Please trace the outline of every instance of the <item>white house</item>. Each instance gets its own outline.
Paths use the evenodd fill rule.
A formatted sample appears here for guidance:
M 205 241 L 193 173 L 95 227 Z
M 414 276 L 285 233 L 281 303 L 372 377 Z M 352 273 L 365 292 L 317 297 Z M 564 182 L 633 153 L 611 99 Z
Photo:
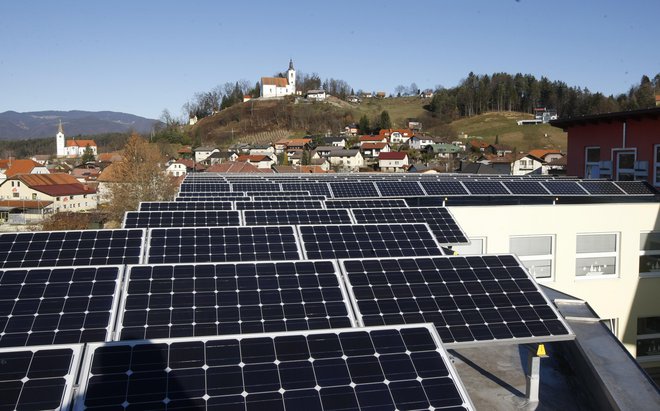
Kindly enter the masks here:
M 359 168 L 364 166 L 364 159 L 362 155 L 359 150 L 355 149 L 345 150 L 338 149 L 330 152 L 328 159 L 331 165 L 343 171 L 359 171 Z
M 544 161 L 530 154 L 528 154 L 518 158 L 512 162 L 511 167 L 511 174 L 514 175 L 541 174 L 542 174 L 542 168 Z
M 195 162 L 201 162 L 205 160 L 212 154 L 216 152 L 220 152 L 218 148 L 206 147 L 199 147 L 195 149 L 194 148 L 194 152 Z
M 420 150 L 424 148 L 429 145 L 434 144 L 434 141 L 432 137 L 413 135 L 408 141 L 408 143 L 410 147 L 415 149 Z
M 94 140 L 86 140 L 78 139 L 80 140 L 71 139 L 66 141 L 61 121 L 61 119 L 58 128 L 58 132 L 56 135 L 56 153 L 57 157 L 65 157 L 76 158 L 82 156 L 88 147 L 92 150 L 95 157 L 98 153 L 97 145 Z
M 97 205 L 96 190 L 79 182 L 76 178 L 67 174 L 58 173 L 54 174 L 20 174 L 9 178 L 0 184 L 0 199 L 13 200 L 27 200 L 52 202 L 51 211 L 80 211 L 96 209 Z
M 364 157 L 374 158 L 378 158 L 379 154 L 382 152 L 390 152 L 391 150 L 389 143 L 363 143 L 360 149 L 362 152 Z
M 286 78 L 276 77 L 261 77 L 261 87 L 260 93 L 262 98 L 271 98 L 282 97 L 296 94 L 296 72 L 293 66 L 292 60 L 290 60 L 289 67 L 286 73 Z
M 252 155 L 262 155 L 271 156 L 275 155 L 275 147 L 271 145 L 254 145 L 256 146 L 252 146 L 249 150 L 249 154 Z
M 262 168 L 270 169 L 272 165 L 276 163 L 274 156 L 260 155 L 239 155 L 235 162 L 246 162 L 251 164 L 259 168 L 264 169 Z
M 344 148 L 346 145 L 347 140 L 343 137 L 325 137 L 323 142 L 327 145 L 331 145 L 331 146 Z
M 325 90 L 321 89 L 317 89 L 313 90 L 308 90 L 305 96 L 308 100 L 320 101 L 324 101 L 327 97 Z
M 187 174 L 187 169 L 186 165 L 180 162 L 176 161 L 170 164 L 166 169 L 166 173 L 172 176 L 176 177 L 183 176 Z
M 381 171 L 386 172 L 403 172 L 409 165 L 409 159 L 407 153 L 403 152 L 380 152 L 378 157 L 379 161 L 379 167 Z

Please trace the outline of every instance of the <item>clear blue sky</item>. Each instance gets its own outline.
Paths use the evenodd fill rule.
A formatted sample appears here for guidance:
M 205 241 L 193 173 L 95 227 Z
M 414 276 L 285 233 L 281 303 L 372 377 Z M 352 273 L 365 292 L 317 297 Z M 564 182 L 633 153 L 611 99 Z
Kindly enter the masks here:
M 63 1 L 3 0 L 0 4 L 0 111 L 73 110 L 111 110 L 158 118 L 164 108 L 180 117 L 182 105 L 195 94 L 232 80 L 246 79 L 252 82 L 286 69 L 290 57 L 299 71 L 346 80 L 354 89 L 392 92 L 397 85 L 415 82 L 419 87 L 454 86 L 471 71 L 482 75 L 495 72 L 528 73 L 610 94 L 624 93 L 645 74 L 652 76 L 660 71 L 659 0 L 580 0 L 534 1 L 530 0 L 436 1 L 195 1 Z

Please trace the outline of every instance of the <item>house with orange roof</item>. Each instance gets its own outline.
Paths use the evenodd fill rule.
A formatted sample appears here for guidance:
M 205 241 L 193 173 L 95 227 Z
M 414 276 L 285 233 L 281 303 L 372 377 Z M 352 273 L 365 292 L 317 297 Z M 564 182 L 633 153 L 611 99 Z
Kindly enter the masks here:
M 377 158 L 381 152 L 390 152 L 391 150 L 389 143 L 377 142 L 379 143 L 365 143 L 361 145 L 360 149 L 362 153 L 365 158 Z
M 360 145 L 360 147 L 365 143 L 389 143 L 388 136 L 380 135 L 363 135 L 359 137 L 358 141 Z
M 207 172 L 228 173 L 271 173 L 275 172 L 271 169 L 259 168 L 247 162 L 226 162 L 214 165 L 206 169 Z
M 97 199 L 96 190 L 89 185 L 80 183 L 74 176 L 58 173 L 56 174 L 17 174 L 9 178 L 0 184 L 0 200 L 22 200 L 51 202 L 50 209 L 45 212 L 93 210 L 97 208 Z
M 552 161 L 560 159 L 564 157 L 564 154 L 560 150 L 554 149 L 534 149 L 529 151 L 529 154 L 544 161 L 548 163 L 552 162 Z
M 403 144 L 407 142 L 414 134 L 413 130 L 405 129 L 381 129 L 379 132 L 379 136 L 383 136 L 389 138 L 389 142 L 392 144 Z
M 17 159 L 11 161 L 8 163 L 9 167 L 4 171 L 4 174 L 7 178 L 12 177 L 18 174 L 48 174 L 50 173 L 47 167 L 33 160 L 29 159 Z

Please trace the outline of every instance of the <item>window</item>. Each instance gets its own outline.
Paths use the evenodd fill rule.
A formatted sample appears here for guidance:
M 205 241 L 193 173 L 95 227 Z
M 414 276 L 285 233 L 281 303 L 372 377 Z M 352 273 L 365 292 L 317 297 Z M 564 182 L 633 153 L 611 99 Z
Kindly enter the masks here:
M 577 236 L 576 247 L 576 276 L 581 277 L 594 277 L 610 275 L 616 275 L 617 269 L 618 235 L 613 233 L 611 234 L 583 234 Z
M 635 151 L 615 151 L 617 163 L 616 168 L 616 180 L 625 181 L 633 181 L 635 173 L 635 166 L 636 156 Z
M 32 193 L 32 200 L 37 200 L 37 195 L 36 193 Z
M 660 144 L 656 144 L 654 147 L 654 185 L 656 186 L 660 186 Z
M 480 238 L 470 238 L 470 244 L 466 245 L 454 245 L 451 250 L 455 251 L 459 255 L 481 255 L 485 253 L 485 247 L 486 239 L 482 237 Z
M 640 274 L 655 274 L 660 275 L 660 232 L 652 232 L 648 233 L 640 233 L 640 246 L 639 269 Z
M 660 355 L 660 317 L 643 317 L 637 319 L 637 358 L 641 357 L 656 356 Z
M 545 235 L 541 236 L 532 236 L 510 237 L 510 252 L 518 255 L 521 261 L 533 276 L 537 279 L 548 279 L 552 278 L 553 268 L 553 243 L 554 237 L 550 235 Z
M 584 178 L 599 178 L 600 147 L 585 147 L 585 171 Z
M 19 198 L 19 194 L 18 192 L 14 192 L 13 194 L 12 192 L 13 198 Z

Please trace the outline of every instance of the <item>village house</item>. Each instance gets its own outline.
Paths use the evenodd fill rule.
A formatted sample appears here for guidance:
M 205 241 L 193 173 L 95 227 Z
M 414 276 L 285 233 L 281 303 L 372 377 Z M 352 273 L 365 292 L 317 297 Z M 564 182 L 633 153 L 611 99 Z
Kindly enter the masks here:
M 351 103 L 360 103 L 362 100 L 359 96 L 355 95 L 351 95 L 347 97 L 347 101 Z
M 209 166 L 227 161 L 235 161 L 238 156 L 238 154 L 234 152 L 222 152 L 214 152 L 203 161 L 201 163 L 205 165 L 205 166 Z
M 460 148 L 454 145 L 445 143 L 437 144 L 433 143 L 425 146 L 424 150 L 435 157 L 444 158 L 454 158 L 463 151 Z
M 360 148 L 362 153 L 365 158 L 377 158 L 381 152 L 387 152 L 391 151 L 390 145 L 387 143 L 378 142 L 380 143 L 364 143 Z
M 9 159 L 7 160 L 0 160 L 0 181 L 1 181 L 19 174 L 49 174 L 50 172 L 47 167 L 31 159 Z
M 515 157 L 517 158 L 511 163 L 511 174 L 514 175 L 542 174 L 544 161 L 537 157 L 530 154 L 520 155 Z
M 392 144 L 403 144 L 407 143 L 410 138 L 414 135 L 413 131 L 408 129 L 381 129 L 379 132 L 379 136 L 383 136 L 389 138 L 389 142 Z
M 344 135 L 355 136 L 357 136 L 359 132 L 359 129 L 357 124 L 353 123 L 344 127 Z
M 429 136 L 418 135 L 414 135 L 408 140 L 408 144 L 411 148 L 419 150 L 423 149 L 427 146 L 431 144 L 434 144 L 435 142 L 433 138 Z
M 331 146 L 345 148 L 347 143 L 347 142 L 346 138 L 342 137 L 326 137 L 323 139 L 325 145 L 329 145 Z
M 269 156 L 265 155 L 239 155 L 235 162 L 246 162 L 251 164 L 257 167 L 262 169 L 266 168 L 269 169 L 274 163 L 275 165 L 275 160 Z
M 329 156 L 331 152 L 337 149 L 337 147 L 333 146 L 317 146 L 310 156 L 313 158 L 326 158 Z
M 206 170 L 207 172 L 222 173 L 238 173 L 242 174 L 251 173 L 273 173 L 273 170 L 269 168 L 259 168 L 248 162 L 225 162 L 225 163 L 213 165 Z
M 181 162 L 177 161 L 173 161 L 167 166 L 166 171 L 167 174 L 176 177 L 185 176 L 187 173 L 187 169 L 186 165 Z
M 274 156 L 275 154 L 275 150 L 274 146 L 267 144 L 263 145 L 254 145 L 250 147 L 249 152 L 250 155 L 259 155 Z
M 360 168 L 364 166 L 364 159 L 359 150 L 355 149 L 344 150 L 342 149 L 335 149 L 329 154 L 328 159 L 331 165 L 339 170 L 346 171 L 359 171 Z
M 96 209 L 97 205 L 96 190 L 87 185 L 81 183 L 73 176 L 66 174 L 19 174 L 9 178 L 0 184 L 0 199 L 15 200 L 35 200 L 52 203 L 49 211 L 80 211 Z
M 325 90 L 321 89 L 315 89 L 313 90 L 308 90 L 304 97 L 308 99 L 308 100 L 319 101 L 324 101 L 327 97 Z
M 509 146 L 501 144 L 490 144 L 485 150 L 500 157 L 513 153 L 513 148 Z
M 481 140 L 471 140 L 469 144 L 471 149 L 476 152 L 482 152 L 482 153 L 486 151 L 490 145 L 490 144 L 485 142 Z
M 380 135 L 364 135 L 360 136 L 358 141 L 360 146 L 365 143 L 388 143 L 388 137 Z
M 217 148 L 209 147 L 198 147 L 194 149 L 194 158 L 195 162 L 201 162 L 205 160 L 212 154 L 221 151 Z
M 379 163 L 379 167 L 382 172 L 405 172 L 410 163 L 407 153 L 403 152 L 381 152 L 378 157 Z
M 93 163 L 88 163 L 74 167 L 70 174 L 74 177 L 80 182 L 85 183 L 95 182 L 100 174 L 101 170 L 100 167 Z

